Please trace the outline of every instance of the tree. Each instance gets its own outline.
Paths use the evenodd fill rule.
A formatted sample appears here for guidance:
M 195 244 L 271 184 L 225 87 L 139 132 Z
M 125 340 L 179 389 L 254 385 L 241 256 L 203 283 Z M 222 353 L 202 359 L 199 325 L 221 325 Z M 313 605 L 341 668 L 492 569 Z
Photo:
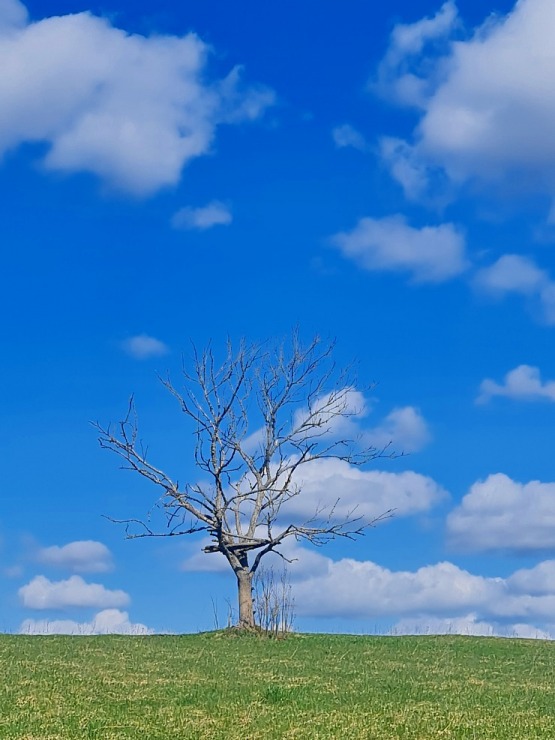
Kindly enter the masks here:
M 127 537 L 174 536 L 206 531 L 213 542 L 204 548 L 204 553 L 221 553 L 229 564 L 237 580 L 239 628 L 252 629 L 255 625 L 252 582 L 263 558 L 273 552 L 286 559 L 280 547 L 290 538 L 322 545 L 337 537 L 355 539 L 378 520 L 366 521 L 354 511 L 339 519 L 333 506 L 319 506 L 307 520 L 298 521 L 287 513 L 287 502 L 303 493 L 302 468 L 318 459 L 333 458 L 358 466 L 389 453 L 387 449 L 361 446 L 360 440 L 341 438 L 337 433 L 342 421 L 361 412 L 352 406 L 353 384 L 346 373 L 337 373 L 333 360 L 334 343 L 324 343 L 317 337 L 304 347 L 295 333 L 288 345 L 250 345 L 242 342 L 236 350 L 229 341 L 223 362 L 218 363 L 210 346 L 200 353 L 194 348 L 191 370 L 183 365 L 183 386 L 179 390 L 168 377 L 159 379 L 177 400 L 182 411 L 194 426 L 194 461 L 206 480 L 181 485 L 147 459 L 147 451 L 140 439 L 134 402 L 132 397 L 126 417 L 113 428 L 96 425 L 101 446 L 124 458 L 123 468 L 134 470 L 163 491 L 155 506 L 165 514 L 166 528 L 156 532 L 149 520 L 125 519 Z M 379 519 L 392 515 L 388 510 Z

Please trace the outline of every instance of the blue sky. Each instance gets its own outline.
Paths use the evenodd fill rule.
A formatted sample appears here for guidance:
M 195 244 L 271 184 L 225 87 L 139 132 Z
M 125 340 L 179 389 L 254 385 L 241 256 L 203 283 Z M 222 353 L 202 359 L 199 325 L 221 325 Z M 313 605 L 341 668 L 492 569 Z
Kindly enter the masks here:
M 186 480 L 195 476 L 189 429 L 155 375 L 169 371 L 175 378 L 191 343 L 278 339 L 297 327 L 307 341 L 316 334 L 337 338 L 337 363 L 356 362 L 361 391 L 374 382 L 360 430 L 410 454 L 370 466 L 358 480 L 345 468 L 312 472 L 306 506 L 330 495 L 377 510 L 394 506 L 398 514 L 355 543 L 338 542 L 319 550 L 298 549 L 291 571 L 299 630 L 441 631 L 532 636 L 555 635 L 555 355 L 552 348 L 555 319 L 555 111 L 553 35 L 555 12 L 551 0 L 439 3 L 392 0 L 387 7 L 357 0 L 342 3 L 292 2 L 105 3 L 0 1 L 0 228 L 3 251 L 1 303 L 2 509 L 0 513 L 0 629 L 8 631 L 195 631 L 214 627 L 214 607 L 224 623 L 235 586 L 215 556 L 201 555 L 202 539 L 125 541 L 123 531 L 101 516 L 143 516 L 157 493 L 119 468 L 117 459 L 99 449 L 91 422 L 120 419 L 133 392 L 152 458 Z

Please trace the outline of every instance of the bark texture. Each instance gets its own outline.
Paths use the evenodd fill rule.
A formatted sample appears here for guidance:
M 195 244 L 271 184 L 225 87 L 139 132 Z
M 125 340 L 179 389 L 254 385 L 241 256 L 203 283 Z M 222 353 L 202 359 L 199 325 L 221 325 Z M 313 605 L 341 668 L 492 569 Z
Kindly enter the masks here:
M 238 626 L 242 629 L 250 630 L 255 628 L 255 622 L 252 583 L 253 574 L 249 570 L 236 573 L 238 589 L 238 611 L 239 615 L 238 622 Z

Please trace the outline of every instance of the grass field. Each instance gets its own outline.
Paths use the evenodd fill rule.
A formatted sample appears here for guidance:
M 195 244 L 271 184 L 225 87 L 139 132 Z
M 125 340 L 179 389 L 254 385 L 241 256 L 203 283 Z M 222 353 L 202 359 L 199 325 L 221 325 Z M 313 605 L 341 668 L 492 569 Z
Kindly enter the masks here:
M 297 635 L 283 641 L 214 634 L 138 637 L 86 637 L 0 636 L 2 683 L 0 706 L 0 739 L 5 740 L 98 740 L 184 738 L 239 740 L 282 738 L 374 738 L 454 738 L 522 740 L 528 738 L 555 738 L 555 643 L 472 637 L 376 637 Z

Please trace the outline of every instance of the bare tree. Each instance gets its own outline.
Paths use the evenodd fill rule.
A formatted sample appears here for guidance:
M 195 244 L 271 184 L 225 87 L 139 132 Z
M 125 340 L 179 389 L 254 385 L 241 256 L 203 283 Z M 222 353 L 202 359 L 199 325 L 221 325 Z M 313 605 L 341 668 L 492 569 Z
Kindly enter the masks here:
M 252 580 L 264 556 L 274 552 L 286 559 L 280 547 L 289 538 L 321 545 L 337 537 L 355 539 L 378 520 L 367 521 L 355 511 L 339 518 L 335 506 L 321 506 L 304 522 L 287 515 L 287 502 L 302 494 L 302 468 L 313 461 L 331 458 L 359 466 L 381 456 L 391 456 L 388 450 L 361 446 L 359 440 L 339 438 L 337 432 L 340 421 L 361 411 L 351 407 L 353 385 L 345 374 L 337 373 L 333 360 L 333 343 L 324 343 L 317 337 L 307 346 L 303 346 L 295 334 L 288 346 L 241 345 L 235 350 L 229 342 L 224 360 L 218 363 L 210 346 L 200 353 L 194 350 L 191 368 L 183 367 L 183 386 L 178 389 L 168 377 L 160 381 L 177 400 L 184 414 L 194 425 L 194 459 L 206 481 L 180 484 L 147 459 L 147 451 L 139 438 L 136 412 L 132 398 L 125 418 L 113 427 L 97 426 L 100 445 L 125 459 L 122 467 L 135 471 L 162 489 L 156 505 L 166 516 L 166 527 L 156 532 L 149 520 L 125 519 L 128 537 L 173 536 L 206 531 L 213 541 L 203 549 L 205 553 L 222 553 L 236 576 L 238 592 L 239 628 L 254 628 Z M 392 515 L 388 510 L 379 519 Z

